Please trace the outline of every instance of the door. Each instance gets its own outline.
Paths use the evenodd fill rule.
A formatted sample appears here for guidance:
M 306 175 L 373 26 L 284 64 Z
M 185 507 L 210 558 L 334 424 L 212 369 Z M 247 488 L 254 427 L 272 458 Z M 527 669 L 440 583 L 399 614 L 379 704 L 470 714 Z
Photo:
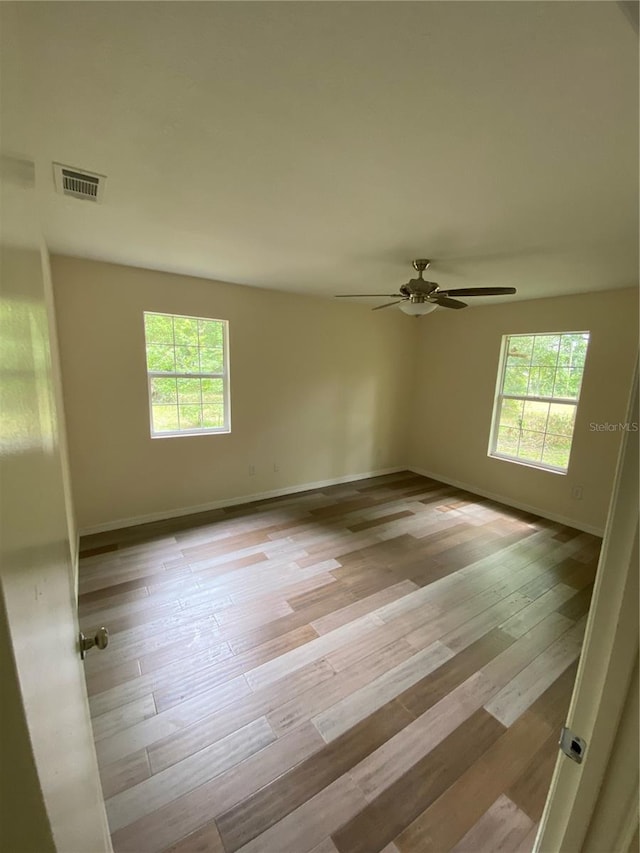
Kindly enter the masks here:
M 627 853 L 633 843 L 637 851 L 638 801 L 638 496 L 639 487 L 638 373 L 636 369 L 627 421 L 629 431 L 625 432 L 578 673 L 568 714 L 567 726 L 587 743 L 583 763 L 576 763 L 560 753 L 535 847 L 535 853 Z
M 74 544 L 69 536 L 73 527 L 65 485 L 63 446 L 56 389 L 55 339 L 47 251 L 42 247 L 34 206 L 33 163 L 2 157 L 0 179 L 2 221 L 0 315 L 0 619 L 0 650 L 2 669 L 2 818 L 0 846 L 15 853 L 102 853 L 111 849 L 93 742 L 83 669 L 78 649 L 78 631 L 73 564 Z

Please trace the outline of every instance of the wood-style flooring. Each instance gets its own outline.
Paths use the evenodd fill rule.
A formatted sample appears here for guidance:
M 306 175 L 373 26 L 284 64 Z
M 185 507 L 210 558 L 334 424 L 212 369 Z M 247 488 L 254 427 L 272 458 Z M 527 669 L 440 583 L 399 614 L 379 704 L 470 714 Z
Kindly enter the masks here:
M 85 538 L 81 543 L 80 620 L 86 634 L 103 624 L 111 630 L 108 650 L 88 653 L 86 671 L 95 740 L 115 853 L 446 853 L 528 853 L 531 849 L 549 785 L 579 657 L 600 546 L 600 539 L 406 472 Z

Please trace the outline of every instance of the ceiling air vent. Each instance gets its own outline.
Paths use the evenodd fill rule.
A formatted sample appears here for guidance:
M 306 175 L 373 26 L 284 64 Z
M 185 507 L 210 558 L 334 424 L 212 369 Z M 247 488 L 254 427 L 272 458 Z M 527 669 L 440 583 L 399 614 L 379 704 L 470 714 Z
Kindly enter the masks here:
M 105 176 L 89 172 L 57 163 L 53 163 L 56 189 L 61 194 L 98 203 L 101 202 L 106 178 Z

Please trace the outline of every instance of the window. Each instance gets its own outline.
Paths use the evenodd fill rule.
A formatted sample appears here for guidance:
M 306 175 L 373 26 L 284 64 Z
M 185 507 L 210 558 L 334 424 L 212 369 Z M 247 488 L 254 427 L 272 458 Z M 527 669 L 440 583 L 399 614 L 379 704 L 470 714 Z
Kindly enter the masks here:
M 229 432 L 228 365 L 227 341 L 228 333 L 228 322 L 210 319 L 144 312 L 147 369 L 152 437 L 221 432 Z
M 567 472 L 573 433 L 589 339 L 588 331 L 552 334 L 509 335 L 504 337 L 495 404 L 489 455 L 559 472 Z

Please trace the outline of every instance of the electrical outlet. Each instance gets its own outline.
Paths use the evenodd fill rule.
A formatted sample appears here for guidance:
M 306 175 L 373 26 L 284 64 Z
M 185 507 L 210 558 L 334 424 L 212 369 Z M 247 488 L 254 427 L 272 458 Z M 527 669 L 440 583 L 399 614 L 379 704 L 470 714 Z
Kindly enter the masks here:
M 255 465 L 251 464 L 250 464 L 248 468 L 249 476 L 254 476 L 255 474 Z
M 571 490 L 571 495 L 574 500 L 582 500 L 583 496 L 583 486 L 574 486 Z
M 273 466 L 273 471 L 275 472 L 279 472 L 280 468 L 279 464 L 278 463 L 274 463 Z

